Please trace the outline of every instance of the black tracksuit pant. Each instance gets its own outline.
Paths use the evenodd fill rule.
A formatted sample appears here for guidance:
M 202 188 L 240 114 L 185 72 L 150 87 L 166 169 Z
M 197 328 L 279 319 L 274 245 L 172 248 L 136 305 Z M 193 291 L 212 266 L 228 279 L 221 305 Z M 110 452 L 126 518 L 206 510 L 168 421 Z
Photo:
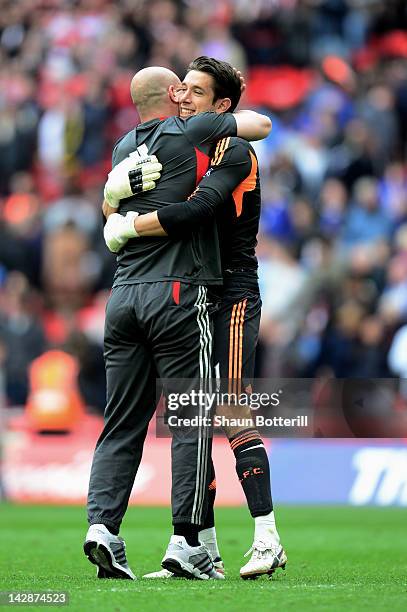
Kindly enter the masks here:
M 107 399 L 104 428 L 96 445 L 90 477 L 88 500 L 88 524 L 102 523 L 117 531 L 127 508 L 129 498 L 141 458 L 148 425 L 156 406 L 156 379 L 190 379 L 195 389 L 201 379 L 209 379 L 211 367 L 212 331 L 206 303 L 206 289 L 202 286 L 170 281 L 117 286 L 113 288 L 106 310 L 104 349 L 107 383 Z M 196 430 L 192 436 L 172 435 L 172 505 L 173 523 L 190 523 L 202 526 L 205 517 L 211 450 L 211 439 Z

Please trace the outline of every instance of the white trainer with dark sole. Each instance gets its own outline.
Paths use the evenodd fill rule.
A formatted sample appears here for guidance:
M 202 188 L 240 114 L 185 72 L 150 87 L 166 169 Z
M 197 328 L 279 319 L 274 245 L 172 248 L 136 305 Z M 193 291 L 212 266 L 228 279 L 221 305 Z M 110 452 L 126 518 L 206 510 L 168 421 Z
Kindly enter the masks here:
M 143 575 L 142 578 L 147 579 L 160 579 L 175 578 L 179 577 L 172 572 L 166 569 L 161 569 L 161 570 Z M 215 569 L 218 573 L 225 575 L 225 571 L 224 566 L 222 559 L 218 558 L 213 561 Z
M 205 546 L 203 545 L 193 547 L 188 544 L 183 536 L 172 535 L 171 539 L 161 565 L 166 570 L 178 577 L 192 579 L 209 580 L 207 579 L 224 580 L 224 575 L 216 571 L 214 564 Z
M 282 546 L 278 544 L 269 544 L 259 541 L 255 541 L 253 545 L 246 555 L 253 553 L 250 559 L 240 570 L 240 575 L 242 579 L 255 579 L 260 576 L 265 575 L 271 576 L 277 568 L 285 569 L 287 560 L 287 556 Z
M 129 566 L 127 562 L 125 551 L 126 550 L 125 543 L 123 539 L 110 533 L 106 526 L 102 524 L 91 525 L 87 533 L 83 548 L 85 554 L 91 563 L 97 565 L 98 569 L 97 574 L 98 578 L 126 579 L 135 580 L 136 578 Z

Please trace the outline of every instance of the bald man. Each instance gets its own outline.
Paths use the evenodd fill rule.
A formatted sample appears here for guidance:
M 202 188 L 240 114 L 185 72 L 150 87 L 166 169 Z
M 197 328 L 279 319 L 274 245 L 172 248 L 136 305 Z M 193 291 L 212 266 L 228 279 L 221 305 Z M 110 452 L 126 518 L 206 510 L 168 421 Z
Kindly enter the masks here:
M 129 157 L 157 156 L 165 168 L 155 190 L 137 194 L 120 201 L 120 211 L 128 221 L 128 241 L 119 251 L 113 287 L 106 311 L 105 334 L 105 359 L 107 383 L 107 400 L 104 429 L 97 443 L 91 471 L 88 500 L 88 519 L 90 526 L 84 547 L 88 559 L 97 565 L 99 577 L 136 578 L 127 563 L 124 543 L 118 535 L 141 458 L 147 428 L 156 406 L 156 378 L 168 381 L 164 386 L 165 394 L 190 391 L 206 384 L 210 377 L 212 342 L 212 327 L 207 304 L 208 288 L 215 288 L 223 282 L 216 227 L 214 222 L 182 239 L 148 237 L 135 239 L 134 208 L 142 214 L 158 210 L 170 204 L 187 199 L 207 170 L 211 146 L 223 137 L 238 135 L 248 139 L 264 138 L 271 128 L 270 119 L 249 111 L 232 114 L 203 113 L 185 120 L 177 117 L 178 108 L 175 90 L 181 83 L 175 74 L 163 68 L 154 67 L 142 70 L 132 79 L 131 94 L 142 122 L 122 138 L 115 147 L 112 160 L 113 172 Z M 178 575 L 203 579 L 223 579 L 216 571 L 206 548 L 199 543 L 198 532 L 206 513 L 211 440 L 201 423 L 193 432 L 175 428 L 172 432 L 172 511 L 174 531 L 166 554 L 171 563 L 168 567 Z M 240 81 L 237 75 L 229 74 L 228 95 L 217 99 L 218 108 L 229 107 L 240 97 Z M 102 205 L 106 216 L 118 208 L 114 197 Z M 177 416 L 182 417 L 192 406 L 177 410 Z M 182 388 L 173 384 L 180 379 L 187 380 Z

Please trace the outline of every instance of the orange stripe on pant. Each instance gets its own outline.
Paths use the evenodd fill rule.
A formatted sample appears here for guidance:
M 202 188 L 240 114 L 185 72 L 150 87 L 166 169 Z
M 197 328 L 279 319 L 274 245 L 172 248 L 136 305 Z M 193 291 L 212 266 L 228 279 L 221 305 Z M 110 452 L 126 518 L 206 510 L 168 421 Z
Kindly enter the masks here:
M 247 298 L 243 301 L 240 320 L 239 331 L 239 343 L 238 366 L 238 374 L 237 378 L 238 382 L 240 383 L 242 376 L 242 364 L 243 342 L 243 330 L 245 311 L 247 303 Z M 240 385 L 238 391 L 240 392 Z
M 243 339 L 243 332 L 244 318 L 247 300 L 243 301 L 233 305 L 230 324 L 229 347 L 229 361 L 228 384 L 228 389 L 229 393 L 239 393 L 239 383 L 241 379 L 242 367 Z
M 242 301 L 238 305 L 237 312 L 234 329 L 234 349 L 233 360 L 233 388 L 232 392 L 237 393 L 238 363 L 239 334 L 240 318 L 242 306 Z
M 229 359 L 228 382 L 228 393 L 231 394 L 231 388 L 233 376 L 233 347 L 234 331 L 234 327 L 236 311 L 238 305 L 234 303 L 232 310 L 230 325 L 229 338 Z

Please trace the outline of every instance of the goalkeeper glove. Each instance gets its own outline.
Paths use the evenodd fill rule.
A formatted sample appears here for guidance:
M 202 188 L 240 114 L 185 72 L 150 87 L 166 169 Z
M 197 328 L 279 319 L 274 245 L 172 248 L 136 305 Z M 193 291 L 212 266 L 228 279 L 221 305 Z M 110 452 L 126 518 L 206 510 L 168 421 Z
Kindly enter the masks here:
M 143 158 L 137 155 L 131 154 L 115 166 L 109 174 L 104 189 L 104 198 L 111 208 L 118 208 L 121 199 L 126 198 L 138 193 L 149 190 L 154 189 L 156 185 L 155 181 L 159 179 L 161 175 L 162 166 L 155 155 L 148 156 Z
M 111 252 L 116 253 L 125 245 L 130 238 L 134 238 L 139 236 L 134 226 L 134 219 L 140 214 L 134 211 L 130 211 L 124 216 L 118 213 L 112 213 L 108 218 L 104 228 L 104 239 L 107 246 Z

